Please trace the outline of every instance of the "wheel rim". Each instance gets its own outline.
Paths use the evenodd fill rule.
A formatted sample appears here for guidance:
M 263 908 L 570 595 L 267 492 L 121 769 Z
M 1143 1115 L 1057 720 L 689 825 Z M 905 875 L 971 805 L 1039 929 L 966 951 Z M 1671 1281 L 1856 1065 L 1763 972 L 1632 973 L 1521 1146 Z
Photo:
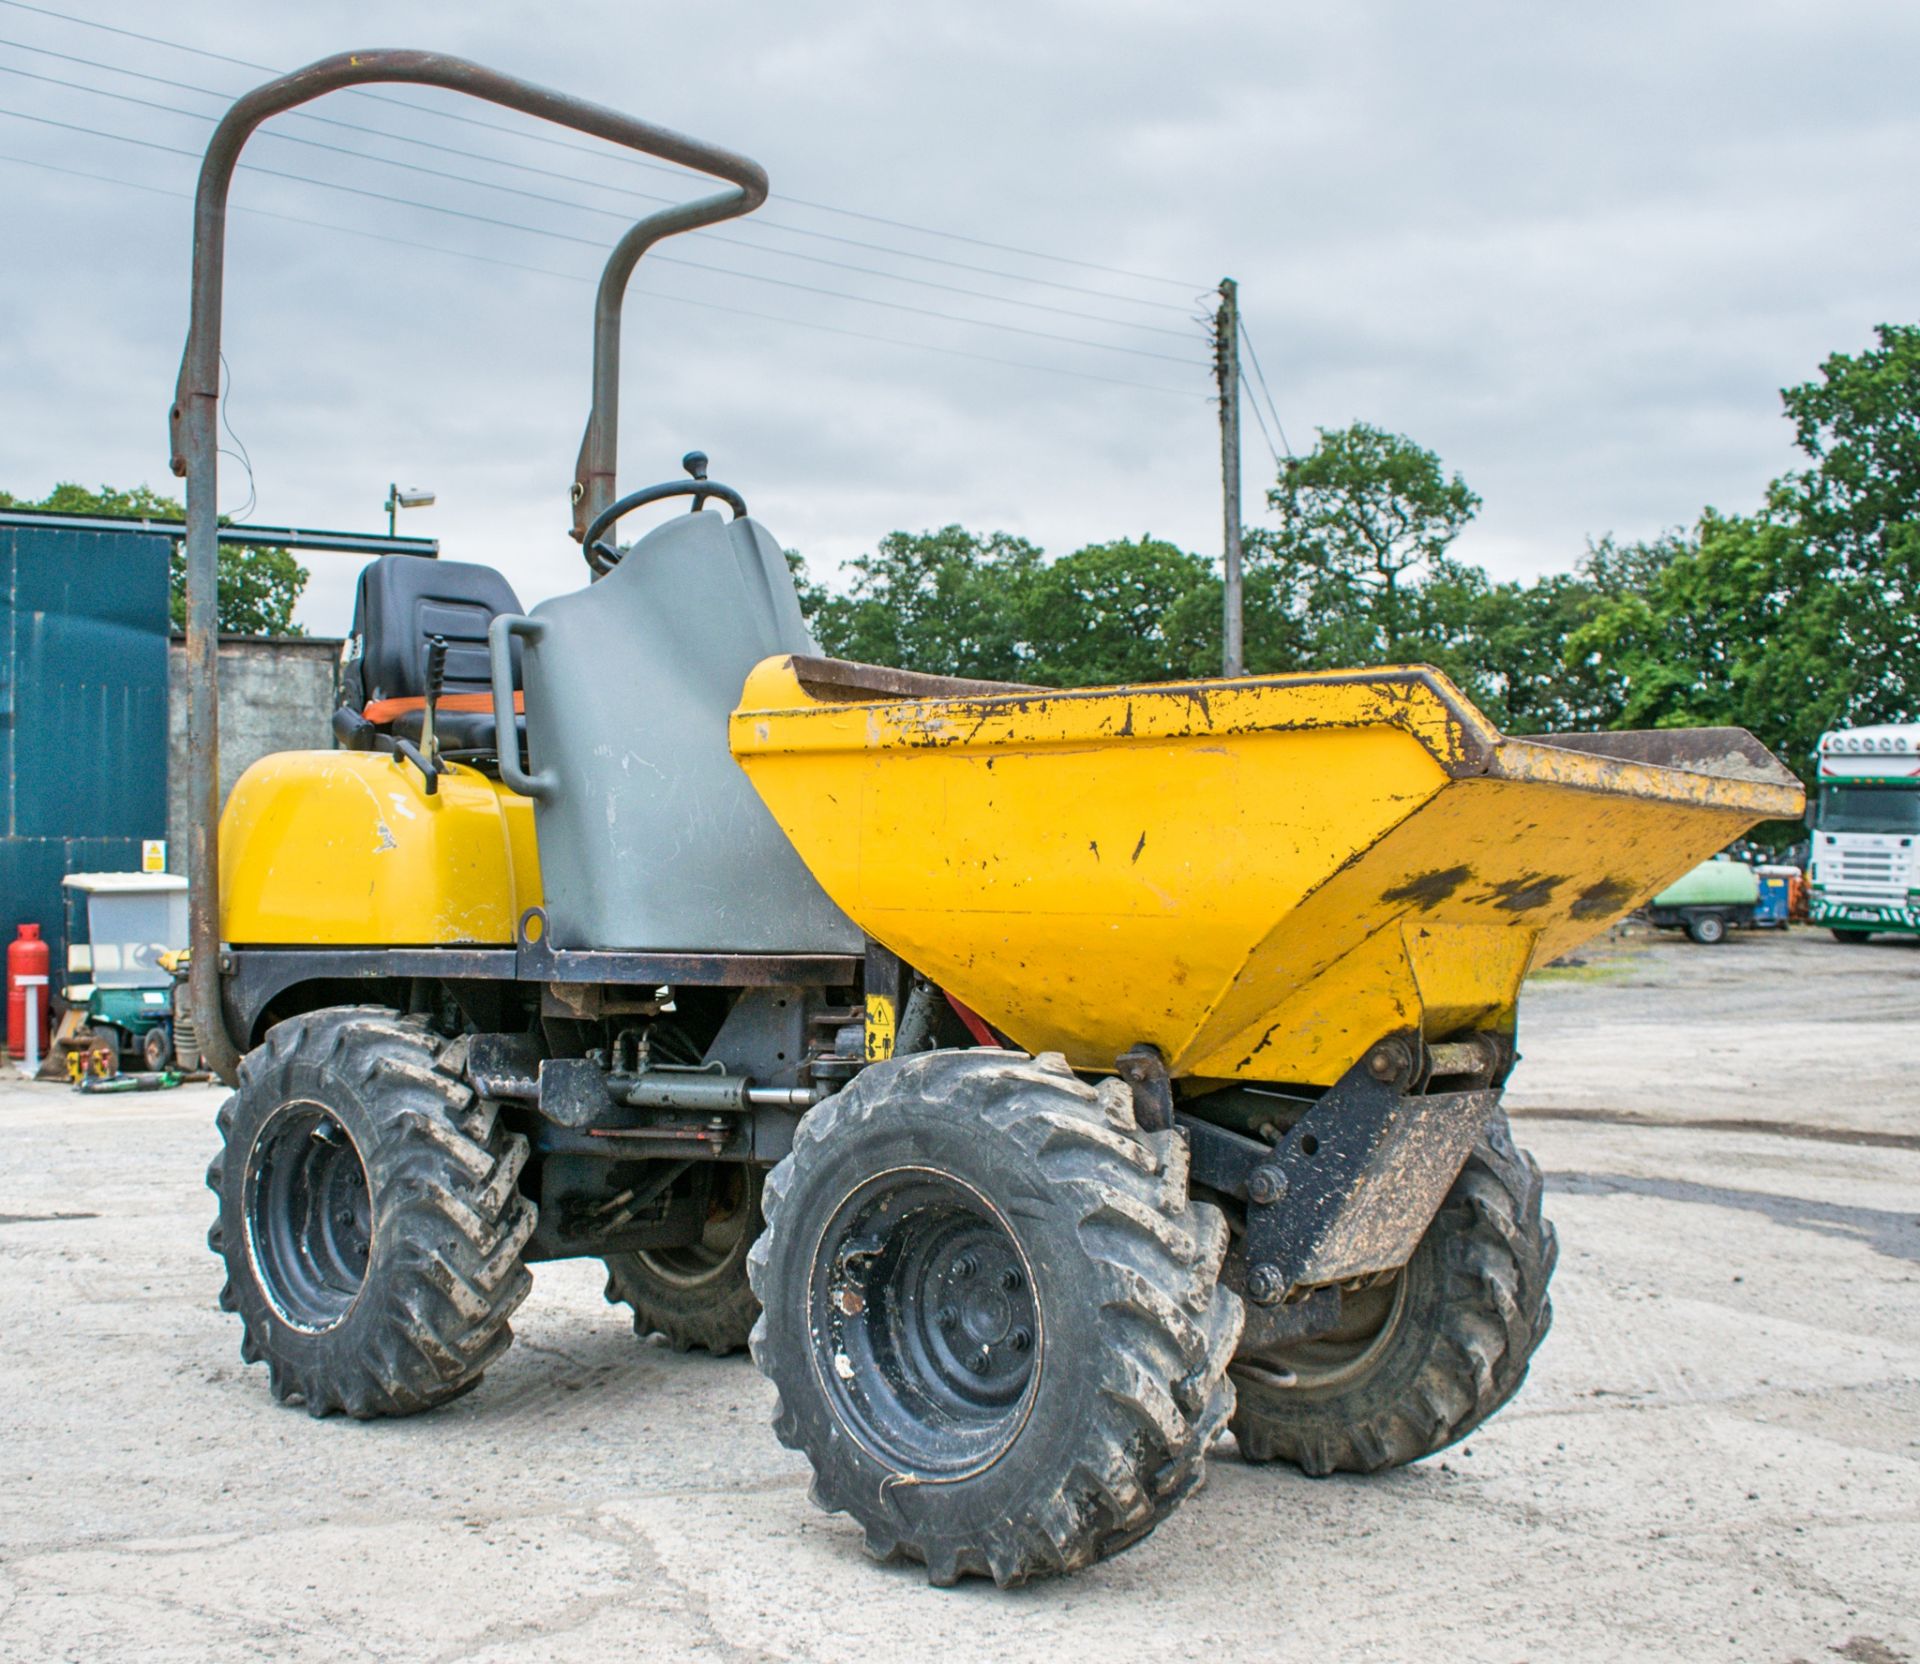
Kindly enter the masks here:
M 337 1326 L 346 1317 L 365 1281 L 370 1250 L 372 1211 L 364 1163 L 352 1139 L 322 1104 L 297 1100 L 277 1109 L 257 1138 L 247 1178 L 245 1201 L 249 1250 L 260 1285 L 281 1319 L 295 1329 L 317 1333 Z
M 1402 1270 L 1389 1283 L 1344 1296 L 1340 1326 L 1326 1335 L 1287 1348 L 1277 1356 L 1295 1379 L 1284 1391 L 1324 1391 L 1338 1388 L 1365 1374 L 1391 1343 L 1406 1310 L 1408 1277 Z
M 1040 1376 L 1043 1336 L 1030 1265 L 1005 1218 L 971 1187 L 944 1172 L 914 1168 L 874 1175 L 851 1193 L 834 1213 L 816 1245 L 809 1282 L 810 1334 L 816 1372 L 840 1419 L 869 1452 L 904 1474 L 950 1480 L 983 1470 L 1009 1448 L 1027 1419 Z
M 757 1214 L 757 1190 L 746 1166 L 733 1166 L 716 1174 L 712 1199 L 699 1242 L 676 1248 L 641 1250 L 636 1257 L 659 1281 L 682 1288 L 696 1288 L 727 1272 L 737 1262 L 752 1233 Z

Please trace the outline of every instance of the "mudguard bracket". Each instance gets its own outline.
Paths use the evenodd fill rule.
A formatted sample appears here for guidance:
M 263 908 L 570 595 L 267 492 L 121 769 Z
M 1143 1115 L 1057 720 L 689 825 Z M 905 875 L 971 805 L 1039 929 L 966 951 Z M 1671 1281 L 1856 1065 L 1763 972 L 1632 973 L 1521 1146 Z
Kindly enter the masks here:
M 1192 1144 L 1195 1179 L 1246 1200 L 1247 1295 L 1260 1306 L 1298 1297 L 1307 1290 L 1344 1284 L 1406 1265 L 1501 1100 L 1498 1088 L 1410 1095 L 1405 1088 L 1421 1049 L 1401 1038 L 1376 1045 L 1271 1147 L 1187 1117 L 1180 1118 Z

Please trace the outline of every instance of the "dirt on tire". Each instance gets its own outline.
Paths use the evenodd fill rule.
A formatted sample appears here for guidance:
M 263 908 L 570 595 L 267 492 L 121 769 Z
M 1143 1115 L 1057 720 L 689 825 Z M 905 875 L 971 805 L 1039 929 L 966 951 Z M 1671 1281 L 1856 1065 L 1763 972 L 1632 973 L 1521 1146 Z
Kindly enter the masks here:
M 921 1562 L 935 1585 L 988 1575 L 1004 1586 L 1073 1571 L 1138 1542 L 1202 1482 L 1206 1452 L 1232 1412 L 1233 1388 L 1224 1375 L 1242 1324 L 1240 1301 L 1218 1282 L 1229 1234 L 1221 1211 L 1188 1195 L 1188 1148 L 1177 1132 L 1142 1133 L 1121 1083 L 1083 1084 L 1061 1059 L 981 1050 L 921 1054 L 876 1065 L 802 1121 L 792 1153 L 767 1179 L 766 1226 L 748 1260 L 764 1310 L 753 1336 L 753 1357 L 778 1390 L 775 1433 L 814 1464 L 814 1501 L 860 1522 L 872 1556 Z M 861 1421 L 845 1404 L 878 1389 L 853 1364 L 820 1297 L 827 1228 L 874 1183 L 896 1173 L 904 1184 L 948 1184 L 996 1222 L 1032 1283 L 1028 1291 L 1010 1262 L 998 1285 L 1031 1300 L 1033 1362 L 1010 1434 L 932 1483 L 914 1451 L 938 1438 L 896 1410 Z M 888 1297 L 880 1286 L 892 1247 L 880 1247 L 865 1296 L 838 1287 L 838 1310 L 857 1313 Z
M 1543 1179 L 1533 1159 L 1515 1146 L 1503 1113 L 1479 1141 L 1408 1265 L 1374 1300 L 1383 1317 L 1381 1330 L 1333 1343 L 1322 1341 L 1236 1360 L 1238 1407 L 1231 1425 L 1243 1457 L 1252 1462 L 1285 1461 L 1316 1477 L 1344 1471 L 1370 1473 L 1416 1461 L 1461 1440 L 1507 1402 L 1524 1382 L 1532 1356 L 1548 1332 L 1553 1314 L 1548 1289 L 1557 1256 L 1557 1236 L 1542 1212 Z
M 469 1391 L 511 1342 L 510 1317 L 532 1287 L 521 1253 L 534 1228 L 535 1210 L 516 1185 L 529 1148 L 463 1080 L 465 1042 L 446 1042 L 418 1022 L 382 1008 L 331 1008 L 278 1023 L 240 1065 L 240 1085 L 218 1113 L 222 1146 L 206 1174 L 219 1205 L 207 1242 L 228 1268 L 219 1304 L 242 1318 L 242 1359 L 267 1364 L 273 1396 L 321 1416 L 338 1412 L 358 1419 L 413 1414 Z

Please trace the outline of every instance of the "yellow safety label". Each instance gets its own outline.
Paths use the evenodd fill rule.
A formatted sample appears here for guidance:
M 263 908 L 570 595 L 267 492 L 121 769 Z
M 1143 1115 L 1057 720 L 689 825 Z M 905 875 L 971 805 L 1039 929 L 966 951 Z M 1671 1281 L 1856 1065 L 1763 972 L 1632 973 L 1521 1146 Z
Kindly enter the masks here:
M 866 998 L 865 1042 L 865 1057 L 868 1062 L 882 1061 L 893 1056 L 896 1036 L 896 1014 L 893 1002 L 884 995 L 871 993 Z

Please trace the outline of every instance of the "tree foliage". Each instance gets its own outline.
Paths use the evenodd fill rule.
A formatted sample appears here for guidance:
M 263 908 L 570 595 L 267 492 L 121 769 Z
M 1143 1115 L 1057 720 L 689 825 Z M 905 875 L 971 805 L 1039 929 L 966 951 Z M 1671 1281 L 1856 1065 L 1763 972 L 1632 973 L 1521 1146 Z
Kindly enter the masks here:
M 292 615 L 310 574 L 283 548 L 223 545 L 219 548 L 219 627 L 222 633 L 254 635 L 303 634 Z M 182 519 L 185 511 L 178 500 L 157 493 L 143 484 L 128 491 L 104 485 L 95 490 L 70 482 L 61 482 L 39 501 L 26 501 L 0 490 L 0 506 L 113 518 Z M 185 628 L 185 553 L 177 541 L 170 556 L 170 618 L 174 629 Z
M 1308 455 L 1283 459 L 1268 499 L 1279 525 L 1249 539 L 1256 566 L 1272 566 L 1304 584 L 1316 624 L 1316 655 L 1350 664 L 1400 662 L 1414 641 L 1450 634 L 1481 575 L 1448 562 L 1447 551 L 1481 505 L 1458 472 L 1448 478 L 1437 456 L 1403 436 L 1358 423 L 1348 428 L 1322 432 Z
M 1362 423 L 1321 433 L 1309 454 L 1284 460 L 1268 499 L 1274 522 L 1246 536 L 1244 620 L 1248 669 L 1255 673 L 1421 662 L 1446 671 L 1495 722 L 1512 733 L 1697 725 L 1744 726 L 1802 770 L 1822 730 L 1851 723 L 1920 719 L 1920 326 L 1882 326 L 1866 351 L 1829 357 L 1813 380 L 1784 390 L 1781 401 L 1806 465 L 1777 479 L 1751 514 L 1704 510 L 1693 526 L 1644 541 L 1595 540 L 1572 568 L 1528 582 L 1498 582 L 1451 551 L 1481 503 L 1462 477 L 1413 440 Z M 848 594 L 806 585 L 805 603 L 827 650 L 921 670 L 1065 686 L 1212 675 L 1220 660 L 1221 582 L 1212 562 L 1153 537 L 1092 544 L 1051 562 L 1022 538 L 949 528 L 892 536 L 854 565 Z
M 826 650 L 840 657 L 950 675 L 1009 680 L 1022 679 L 1018 618 L 1011 601 L 1040 562 L 1040 551 L 1024 540 L 998 531 L 981 537 L 955 524 L 938 531 L 888 534 L 874 553 L 849 562 L 851 581 L 846 596 L 814 592 L 813 628 Z

